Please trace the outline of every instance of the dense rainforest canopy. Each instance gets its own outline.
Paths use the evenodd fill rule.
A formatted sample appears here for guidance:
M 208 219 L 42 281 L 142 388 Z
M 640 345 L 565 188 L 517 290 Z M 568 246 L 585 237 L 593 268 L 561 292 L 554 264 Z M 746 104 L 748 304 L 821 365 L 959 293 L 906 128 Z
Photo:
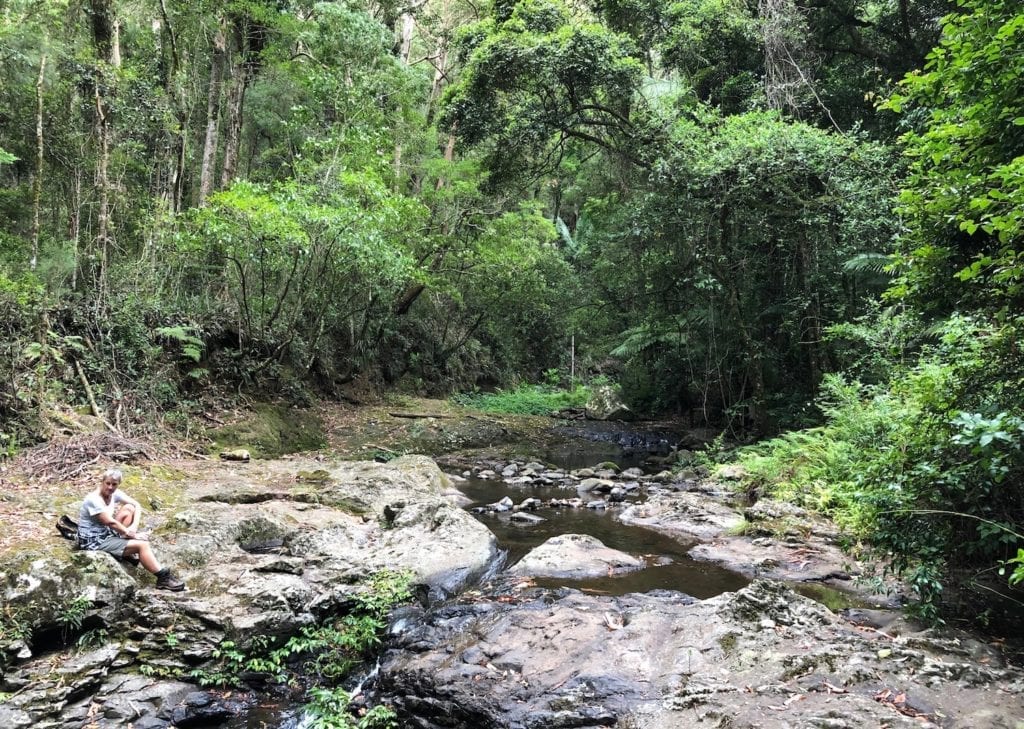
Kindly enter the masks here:
M 943 586 L 1005 593 L 1024 556 L 1024 420 L 1021 327 L 1024 203 L 1024 12 L 1012 0 L 449 0 L 314 2 L 243 0 L 9 0 L 0 4 L 0 445 L 8 454 L 50 431 L 62 404 L 87 405 L 118 428 L 183 418 L 216 391 L 304 401 L 385 388 L 436 394 L 599 375 L 616 382 L 636 411 L 684 416 L 736 436 L 779 436 L 742 454 L 757 488 L 774 489 L 839 517 L 854 535 L 892 552 L 930 610 L 938 606 Z

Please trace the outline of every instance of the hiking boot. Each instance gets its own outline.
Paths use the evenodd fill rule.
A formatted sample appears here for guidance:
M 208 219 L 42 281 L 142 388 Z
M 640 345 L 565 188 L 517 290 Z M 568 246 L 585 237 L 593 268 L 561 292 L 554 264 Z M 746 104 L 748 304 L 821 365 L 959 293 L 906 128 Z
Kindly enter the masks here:
M 185 583 L 173 575 L 169 568 L 165 568 L 156 573 L 156 587 L 159 589 L 164 589 L 172 591 L 181 591 L 185 589 Z

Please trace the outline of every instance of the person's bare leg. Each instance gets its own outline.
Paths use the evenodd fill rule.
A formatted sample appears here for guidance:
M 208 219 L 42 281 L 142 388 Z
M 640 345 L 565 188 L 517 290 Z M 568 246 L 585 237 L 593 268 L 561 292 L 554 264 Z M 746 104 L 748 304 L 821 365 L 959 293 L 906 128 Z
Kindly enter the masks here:
M 154 574 L 160 571 L 161 567 L 154 554 L 149 542 L 138 540 L 129 540 L 124 550 L 124 556 L 138 555 L 142 566 L 148 571 Z
M 129 504 L 123 504 L 118 510 L 115 516 L 115 519 L 125 526 L 130 527 L 134 518 L 134 507 Z

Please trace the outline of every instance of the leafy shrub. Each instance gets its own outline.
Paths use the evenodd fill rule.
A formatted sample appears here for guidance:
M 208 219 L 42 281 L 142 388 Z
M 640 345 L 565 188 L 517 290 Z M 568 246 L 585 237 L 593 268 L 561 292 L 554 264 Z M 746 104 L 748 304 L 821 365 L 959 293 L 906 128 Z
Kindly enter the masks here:
M 990 596 L 996 572 L 1011 567 L 1013 584 L 1020 583 L 1023 538 L 1015 526 L 1024 522 L 1024 505 L 1019 498 L 1024 481 L 1024 418 L 1016 397 L 1002 384 L 989 380 L 991 365 L 1006 344 L 1008 331 L 954 318 L 945 323 L 941 341 L 926 348 L 912 365 L 893 367 L 888 382 L 869 386 L 834 375 L 825 379 L 820 407 L 827 418 L 824 426 L 788 434 L 743 451 L 740 456 L 752 485 L 827 514 L 855 536 L 867 540 L 891 558 L 891 567 L 908 581 L 919 597 L 918 613 L 937 620 L 943 605 L 974 609 L 979 595 Z

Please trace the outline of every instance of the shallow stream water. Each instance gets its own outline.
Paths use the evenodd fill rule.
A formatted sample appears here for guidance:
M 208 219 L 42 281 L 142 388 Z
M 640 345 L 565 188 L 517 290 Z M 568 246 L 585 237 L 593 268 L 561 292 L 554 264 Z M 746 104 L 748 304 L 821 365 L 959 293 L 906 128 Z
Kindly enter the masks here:
M 647 564 L 645 569 L 617 576 L 582 580 L 536 579 L 537 585 L 549 587 L 568 587 L 616 595 L 660 589 L 676 590 L 703 599 L 741 588 L 750 582 L 746 577 L 715 565 L 691 559 L 686 553 L 697 542 L 685 543 L 646 528 L 622 524 L 615 516 L 616 509 L 561 508 L 557 509 L 544 508 L 532 513 L 546 520 L 538 524 L 525 525 L 511 520 L 508 514 L 477 514 L 477 518 L 496 535 L 500 548 L 507 551 L 506 566 L 512 566 L 528 552 L 550 538 L 563 534 L 585 534 L 595 537 L 607 546 L 644 559 Z M 554 487 L 519 487 L 492 480 L 470 479 L 458 486 L 473 502 L 468 508 L 497 501 L 507 495 L 517 503 L 529 497 L 545 500 L 575 496 L 575 491 Z
M 644 559 L 647 565 L 644 569 L 617 576 L 579 580 L 557 579 L 533 579 L 536 586 L 553 588 L 567 587 L 593 593 L 616 595 L 657 590 L 675 590 L 703 600 L 746 586 L 751 581 L 741 574 L 710 563 L 695 561 L 687 553 L 698 541 L 683 541 L 646 528 L 624 524 L 616 516 L 622 507 L 647 497 L 642 491 L 626 499 L 625 504 L 607 509 L 570 508 L 542 508 L 532 513 L 545 519 L 540 524 L 525 524 L 512 521 L 509 513 L 474 513 L 476 517 L 494 533 L 504 554 L 504 568 L 513 565 L 527 553 L 551 537 L 563 534 L 585 534 L 595 537 L 607 546 Z M 642 466 L 644 458 L 651 450 L 624 448 L 616 443 L 601 439 L 554 447 L 537 456 L 547 464 L 567 470 L 595 465 L 603 461 L 612 461 L 621 467 Z M 457 486 L 471 501 L 467 509 L 496 502 L 508 495 L 517 504 L 530 497 L 544 501 L 574 497 L 577 492 L 563 487 L 511 485 L 496 479 L 467 478 Z M 224 725 L 229 729 L 303 729 L 307 724 L 300 707 L 287 700 L 266 697 L 262 703 Z M 793 588 L 833 609 L 865 605 L 849 594 L 819 584 L 797 584 Z

